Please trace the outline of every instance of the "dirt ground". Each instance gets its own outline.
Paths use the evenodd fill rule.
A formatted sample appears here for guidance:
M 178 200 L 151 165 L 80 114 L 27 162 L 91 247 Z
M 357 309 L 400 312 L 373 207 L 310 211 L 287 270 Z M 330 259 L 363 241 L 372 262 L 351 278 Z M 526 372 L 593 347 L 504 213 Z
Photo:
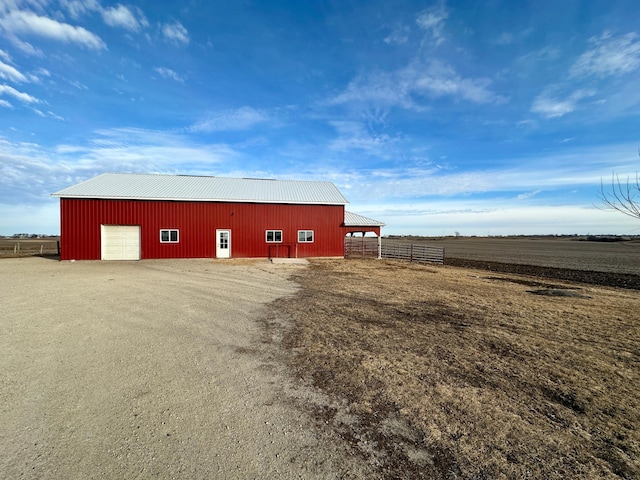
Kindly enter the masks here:
M 313 260 L 308 267 L 263 261 L 153 260 L 138 262 L 61 262 L 37 257 L 0 260 L 0 446 L 0 478 L 45 479 L 92 478 L 278 478 L 491 479 L 640 478 L 640 298 L 637 291 L 460 267 L 417 265 L 403 262 L 368 260 Z
M 294 274 L 302 289 L 294 296 L 278 299 L 272 306 L 271 319 L 289 318 L 295 327 L 283 332 L 284 359 L 299 382 L 324 392 L 334 404 L 306 404 L 319 425 L 328 425 L 351 445 L 352 450 L 376 466 L 379 477 L 391 479 L 464 479 L 529 478 L 535 479 L 640 478 L 640 297 L 637 291 L 457 267 L 416 265 L 404 262 L 368 260 L 316 260 L 311 268 Z M 278 331 L 278 321 L 265 324 L 268 330 Z
M 0 460 L 0 479 L 131 479 L 372 478 L 365 459 L 351 455 L 349 445 L 327 429 L 317 429 L 311 418 L 296 406 L 311 400 L 315 404 L 325 401 L 320 392 L 294 386 L 276 359 L 274 339 L 266 338 L 258 319 L 265 317 L 268 302 L 294 294 L 298 288 L 288 277 L 301 266 L 271 264 L 266 261 L 242 261 L 182 260 L 130 262 L 64 262 L 35 257 L 0 260 Z

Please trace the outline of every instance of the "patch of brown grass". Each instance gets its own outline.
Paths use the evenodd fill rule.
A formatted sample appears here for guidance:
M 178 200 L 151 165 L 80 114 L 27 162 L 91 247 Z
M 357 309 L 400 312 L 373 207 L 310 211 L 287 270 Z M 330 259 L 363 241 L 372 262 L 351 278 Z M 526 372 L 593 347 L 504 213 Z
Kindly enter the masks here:
M 530 278 L 490 275 L 462 268 L 423 266 L 399 262 L 364 260 L 318 260 L 296 277 L 302 290 L 294 297 L 278 301 L 277 310 L 292 317 L 295 325 L 285 338 L 285 345 L 292 350 L 291 366 L 301 377 L 337 400 L 331 407 L 310 405 L 319 418 L 335 427 L 361 454 L 369 456 L 386 478 L 638 478 L 640 474 L 640 323 L 638 319 L 640 300 L 636 292 L 565 284 L 541 287 L 579 291 L 580 297 L 532 295 Z

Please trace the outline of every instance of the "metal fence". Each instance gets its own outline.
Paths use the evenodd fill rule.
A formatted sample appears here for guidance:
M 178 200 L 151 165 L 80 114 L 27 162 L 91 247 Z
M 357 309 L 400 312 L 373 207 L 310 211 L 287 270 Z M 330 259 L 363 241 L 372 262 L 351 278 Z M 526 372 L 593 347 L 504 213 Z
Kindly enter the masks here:
M 388 242 L 383 239 L 381 241 L 380 252 L 378 249 L 378 237 L 345 237 L 345 258 L 352 258 L 362 257 L 369 258 L 378 258 L 379 253 L 381 258 L 386 259 L 395 259 L 416 262 L 435 263 L 444 264 L 445 254 L 445 250 L 441 247 L 418 244 Z

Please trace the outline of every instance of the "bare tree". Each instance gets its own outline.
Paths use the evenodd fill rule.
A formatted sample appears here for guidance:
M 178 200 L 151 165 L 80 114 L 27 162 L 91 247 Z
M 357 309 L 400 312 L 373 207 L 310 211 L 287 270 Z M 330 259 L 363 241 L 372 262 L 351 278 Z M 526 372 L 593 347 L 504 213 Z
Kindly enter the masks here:
M 637 171 L 635 177 L 635 183 L 630 177 L 626 177 L 626 181 L 622 181 L 616 173 L 612 174 L 610 187 L 605 188 L 605 183 L 601 180 L 601 188 L 598 196 L 605 208 L 614 210 L 629 216 L 640 219 L 640 177 Z

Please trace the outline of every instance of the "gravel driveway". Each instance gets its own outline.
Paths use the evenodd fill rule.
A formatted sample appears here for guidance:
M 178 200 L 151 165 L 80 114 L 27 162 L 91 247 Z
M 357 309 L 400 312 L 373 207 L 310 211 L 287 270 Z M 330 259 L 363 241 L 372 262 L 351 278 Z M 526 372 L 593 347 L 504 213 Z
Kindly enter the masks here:
M 263 261 L 162 260 L 134 262 L 62 262 L 41 258 L 0 259 L 0 353 L 0 478 L 24 479 L 271 478 L 357 478 L 367 476 L 366 466 L 347 454 L 347 446 L 329 432 L 318 431 L 306 415 L 289 401 L 298 394 L 268 349 L 278 348 L 264 344 L 260 322 L 270 301 L 295 292 L 296 286 L 288 277 L 301 265 L 278 265 Z

